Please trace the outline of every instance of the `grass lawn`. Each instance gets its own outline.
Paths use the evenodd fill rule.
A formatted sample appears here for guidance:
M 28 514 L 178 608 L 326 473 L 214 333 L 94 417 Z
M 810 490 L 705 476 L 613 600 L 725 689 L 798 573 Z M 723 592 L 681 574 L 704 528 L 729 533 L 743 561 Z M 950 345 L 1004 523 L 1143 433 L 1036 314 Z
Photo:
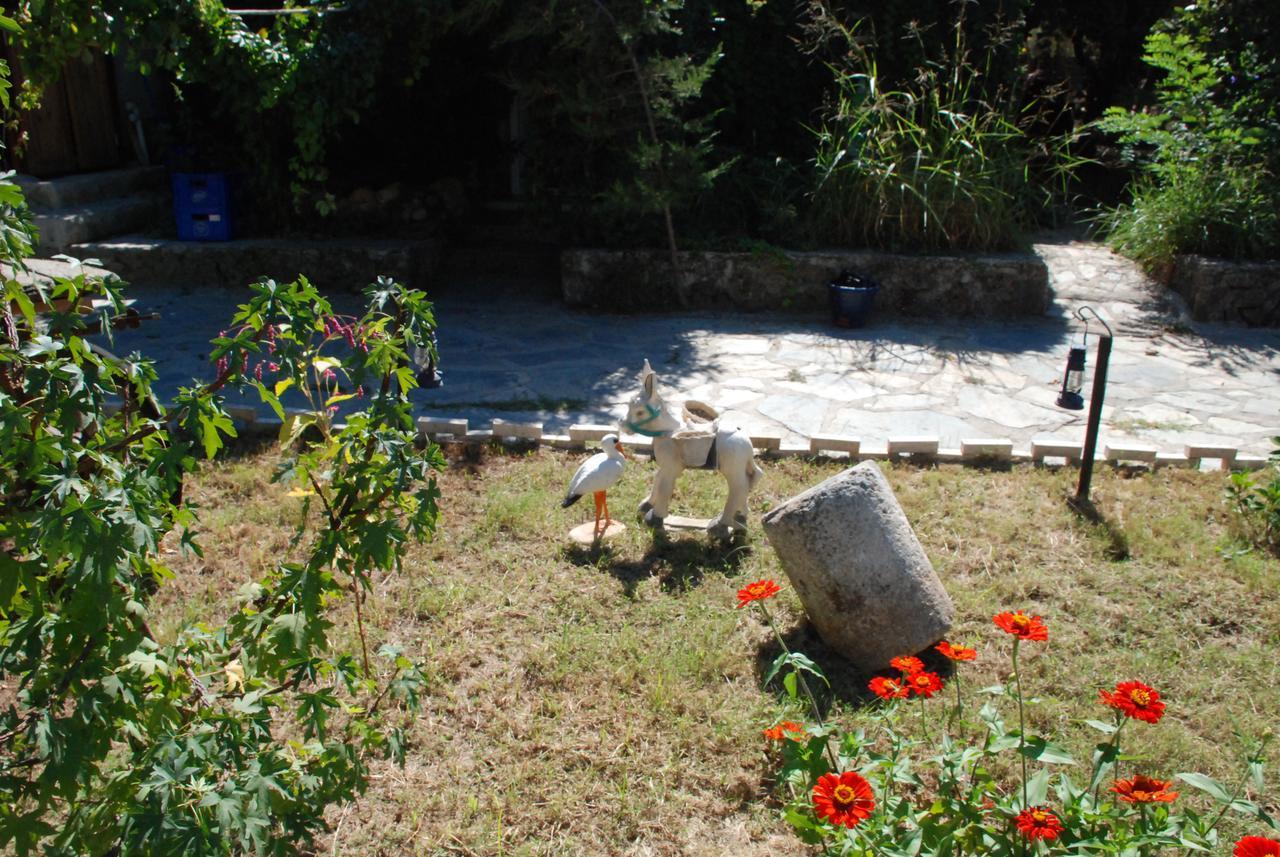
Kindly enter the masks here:
M 771 606 L 790 645 L 811 654 L 832 678 L 831 717 L 852 724 L 869 717 L 868 677 L 845 667 L 812 632 L 759 526 L 759 513 L 842 469 L 840 463 L 764 462 L 767 477 L 752 498 L 752 531 L 747 544 L 725 549 L 688 534 L 657 543 L 633 517 L 654 473 L 648 460 L 632 460 L 609 505 L 629 531 L 598 552 L 571 545 L 566 531 L 590 516 L 590 499 L 564 511 L 558 501 L 582 455 L 456 451 L 440 480 L 442 518 L 435 542 L 411 549 L 402 571 L 383 576 L 366 616 L 376 644 L 393 641 L 427 664 L 431 683 L 421 714 L 406 726 L 411 742 L 407 767 L 377 765 L 371 790 L 354 805 L 332 812 L 333 838 L 318 844 L 324 854 L 630 854 L 780 855 L 809 853 L 778 818 L 771 777 L 776 762 L 760 731 L 786 712 L 780 690 L 761 686 L 761 676 L 779 649 L 755 611 L 736 610 L 735 590 L 764 576 L 785 585 Z M 1077 473 L 1018 467 L 1007 471 L 884 465 L 889 480 L 958 609 L 953 639 L 979 647 L 980 657 L 962 673 L 966 692 L 1006 679 L 1010 639 L 990 623 L 995 612 L 1019 608 L 1045 616 L 1051 641 L 1022 647 L 1030 729 L 1057 737 L 1085 763 L 1097 736 L 1080 721 L 1110 716 L 1096 696 L 1119 680 L 1140 679 L 1158 688 L 1169 705 L 1164 721 L 1126 729 L 1125 750 L 1141 756 L 1136 769 L 1158 775 L 1197 770 L 1236 784 L 1243 736 L 1275 727 L 1280 708 L 1280 560 L 1253 552 L 1234 556 L 1233 522 L 1222 499 L 1223 475 L 1176 470 L 1130 475 L 1104 470 L 1095 475 L 1093 495 L 1106 523 L 1084 523 L 1065 507 Z M 274 452 L 246 451 L 193 479 L 188 495 L 200 508 L 204 559 L 165 551 L 178 577 L 158 594 L 156 631 L 171 633 L 180 620 L 220 617 L 238 589 L 286 555 L 301 503 L 269 480 Z M 723 502 L 724 480 L 694 471 L 677 487 L 677 511 L 710 514 Z M 1225 833 L 1265 832 L 1230 819 Z M 1280 790 L 1272 788 L 1265 799 L 1274 814 Z M 1202 800 L 1192 788 L 1178 800 Z

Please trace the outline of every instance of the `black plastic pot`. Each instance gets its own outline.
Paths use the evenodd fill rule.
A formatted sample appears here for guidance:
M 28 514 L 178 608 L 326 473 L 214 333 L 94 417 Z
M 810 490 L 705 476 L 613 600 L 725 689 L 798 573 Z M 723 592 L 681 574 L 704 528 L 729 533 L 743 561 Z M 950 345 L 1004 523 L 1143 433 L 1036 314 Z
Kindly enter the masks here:
M 864 326 L 869 316 L 880 287 L 878 283 L 868 277 L 856 275 L 844 270 L 840 275 L 827 285 L 832 319 L 832 323 L 839 327 L 852 328 Z

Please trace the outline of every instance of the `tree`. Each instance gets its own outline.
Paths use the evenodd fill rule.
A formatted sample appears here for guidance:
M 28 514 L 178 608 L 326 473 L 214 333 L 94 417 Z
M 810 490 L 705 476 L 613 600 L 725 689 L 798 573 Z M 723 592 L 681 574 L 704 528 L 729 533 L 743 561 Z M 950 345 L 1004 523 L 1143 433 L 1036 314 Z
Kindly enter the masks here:
M 154 366 L 136 354 L 116 360 L 89 342 L 121 320 L 122 283 L 74 275 L 43 286 L 19 281 L 31 245 L 21 193 L 8 174 L 0 178 L 0 255 L 6 263 L 0 329 L 0 682 L 13 690 L 0 699 L 0 847 L 59 854 L 294 853 L 324 828 L 324 807 L 362 792 L 372 758 L 403 759 L 406 747 L 390 710 L 413 711 L 425 681 L 423 671 L 392 645 L 369 652 L 362 608 L 376 576 L 397 568 L 409 543 L 430 537 L 437 521 L 436 447 L 419 450 L 407 393 L 416 383 L 407 356 L 413 347 L 427 348 L 435 324 L 426 297 L 383 279 L 368 289 L 369 310 L 361 319 L 341 318 L 304 278 L 288 285 L 262 280 L 213 346 L 214 380 L 179 391 L 171 411 L 157 405 L 152 390 Z M 279 479 L 292 480 L 306 496 L 296 537 L 305 554 L 246 587 L 222 624 L 192 624 L 161 636 L 148 623 L 151 595 L 172 576 L 157 554 L 165 539 L 199 553 L 195 513 L 182 499 L 182 481 L 236 433 L 219 397 L 228 388 L 252 389 L 284 418 L 279 395 L 301 389 L 309 408 L 285 418 Z M 359 651 L 335 649 L 327 633 L 344 606 L 353 611 Z M 368 407 L 337 424 L 332 414 L 341 401 L 364 396 Z

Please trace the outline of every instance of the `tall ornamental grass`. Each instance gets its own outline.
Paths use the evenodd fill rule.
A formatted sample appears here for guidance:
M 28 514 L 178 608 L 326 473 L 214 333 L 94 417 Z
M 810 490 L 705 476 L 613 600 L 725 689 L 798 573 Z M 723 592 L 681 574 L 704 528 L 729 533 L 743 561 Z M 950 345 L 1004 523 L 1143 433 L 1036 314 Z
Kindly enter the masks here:
M 1064 187 L 1074 165 L 1067 137 L 1034 141 L 1024 129 L 1033 111 L 1019 109 L 1017 95 L 1011 88 L 991 83 L 997 53 L 1002 47 L 1001 38 L 992 38 L 979 64 L 972 61 L 965 41 L 962 16 L 955 24 L 953 43 L 942 57 L 919 66 L 914 80 L 902 86 L 886 85 L 873 54 L 852 29 L 833 24 L 849 50 L 842 61 L 830 67 L 836 78 L 832 106 L 816 131 L 818 183 L 813 195 L 815 220 L 826 239 L 845 245 L 904 250 L 986 251 L 1013 247 L 1020 232 L 1032 226 Z

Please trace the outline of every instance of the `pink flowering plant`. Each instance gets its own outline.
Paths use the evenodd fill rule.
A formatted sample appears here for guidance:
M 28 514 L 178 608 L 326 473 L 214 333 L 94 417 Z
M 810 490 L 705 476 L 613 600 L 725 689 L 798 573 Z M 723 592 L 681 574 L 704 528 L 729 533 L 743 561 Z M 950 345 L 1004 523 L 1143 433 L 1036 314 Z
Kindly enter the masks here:
M 979 649 L 945 640 L 936 646 L 936 659 L 949 661 L 954 671 L 946 680 L 917 657 L 904 654 L 868 683 L 876 706 L 872 725 L 850 730 L 823 718 L 819 700 L 800 685 L 808 697 L 802 703 L 788 686 L 780 724 L 766 732 L 778 770 L 776 780 L 784 818 L 803 840 L 830 854 L 878 855 L 882 857 L 1107 854 L 1140 857 L 1168 853 L 1225 853 L 1219 825 L 1231 813 L 1266 833 L 1280 828 L 1256 797 L 1263 791 L 1263 758 L 1269 736 L 1246 743 L 1244 773 L 1231 786 L 1195 772 L 1168 775 L 1138 770 L 1139 758 L 1122 753 L 1121 737 L 1136 730 L 1160 728 L 1167 706 L 1159 690 L 1141 681 L 1121 681 L 1098 691 L 1099 718 L 1085 721 L 1100 737 L 1086 766 L 1052 738 L 1027 730 L 1024 691 L 1017 663 L 1021 647 L 1046 644 L 1050 627 L 1041 617 L 1014 610 L 994 616 L 994 626 L 1005 634 L 983 646 L 982 657 L 994 657 L 1003 647 L 1011 663 L 1010 682 L 976 691 L 984 699 L 973 722 L 964 717 L 964 698 L 944 693 L 946 683 L 957 685 L 965 663 L 979 658 Z M 1252 855 L 1264 837 L 1248 836 L 1235 843 L 1235 853 Z M 805 658 L 806 671 L 821 676 L 820 667 Z M 1017 724 L 1006 723 L 1005 708 L 1016 714 Z M 755 604 L 773 626 L 762 599 Z M 784 648 L 780 662 L 795 658 Z

